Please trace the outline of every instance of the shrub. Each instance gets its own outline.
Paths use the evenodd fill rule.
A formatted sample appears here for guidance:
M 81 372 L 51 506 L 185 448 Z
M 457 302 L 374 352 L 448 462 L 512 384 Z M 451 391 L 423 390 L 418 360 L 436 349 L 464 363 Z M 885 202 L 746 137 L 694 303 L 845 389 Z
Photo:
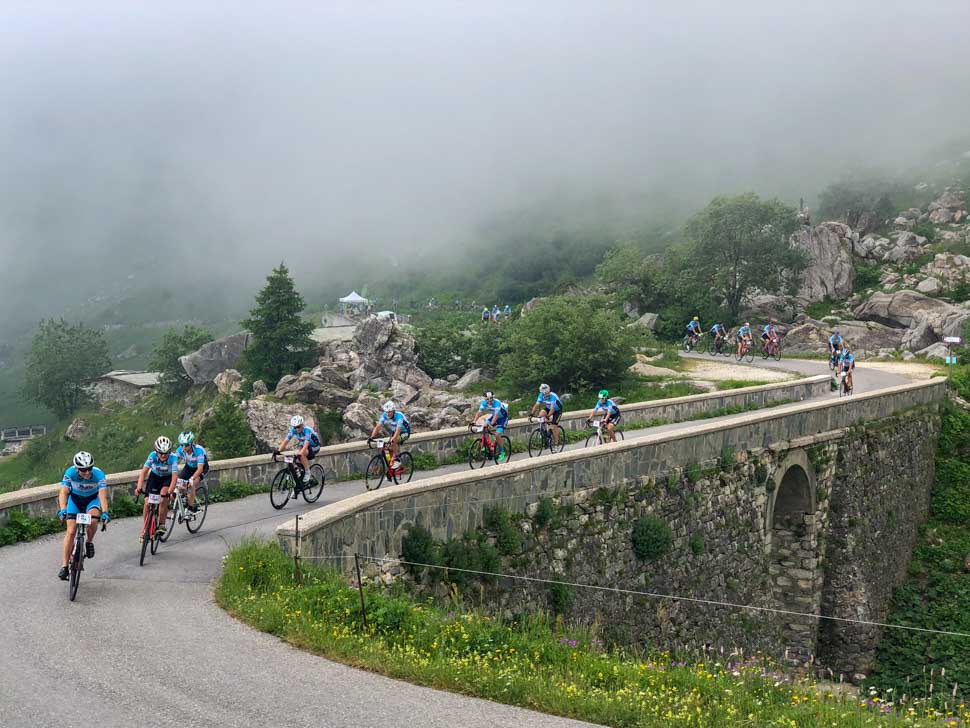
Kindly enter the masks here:
M 667 553 L 672 545 L 672 533 L 668 525 L 657 517 L 651 516 L 645 516 L 638 519 L 633 526 L 631 538 L 634 554 L 642 561 L 655 561 Z
M 511 521 L 508 511 L 497 507 L 486 509 L 483 520 L 485 527 L 495 534 L 498 552 L 503 555 L 510 555 L 518 553 L 522 550 L 523 536 L 521 532 Z
M 557 515 L 557 509 L 552 499 L 547 497 L 540 500 L 535 514 L 533 518 L 533 523 L 536 530 L 541 530 L 552 523 Z
M 212 415 L 205 421 L 198 433 L 199 439 L 215 458 L 231 458 L 248 456 L 254 453 L 253 436 L 245 416 L 232 398 L 224 395 L 218 398 L 214 406 Z
M 881 274 L 881 265 L 874 263 L 872 264 L 861 264 L 857 266 L 855 271 L 854 288 L 854 292 L 861 292 L 871 288 L 879 287 Z
M 30 541 L 45 535 L 60 531 L 63 527 L 59 519 L 34 519 L 24 512 L 15 510 L 10 512 L 7 523 L 0 528 L 0 546 L 10 545 L 20 541 Z
M 696 534 L 691 537 L 689 541 L 689 545 L 690 549 L 694 555 L 700 555 L 704 550 L 704 541 L 702 537 Z
M 569 584 L 556 583 L 550 584 L 549 597 L 550 605 L 554 613 L 558 615 L 563 615 L 569 612 L 574 602 L 575 596 L 573 588 Z
M 409 562 L 406 567 L 416 576 L 422 574 L 426 567 L 417 564 L 435 565 L 440 563 L 439 550 L 429 530 L 421 525 L 415 524 L 409 530 L 402 540 L 402 557 L 404 561 Z

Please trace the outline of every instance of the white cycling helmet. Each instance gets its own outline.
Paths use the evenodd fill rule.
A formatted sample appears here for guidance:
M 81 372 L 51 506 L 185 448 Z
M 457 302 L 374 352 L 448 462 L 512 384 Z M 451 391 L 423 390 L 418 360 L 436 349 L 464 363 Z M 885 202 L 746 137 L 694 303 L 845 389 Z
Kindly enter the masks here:
M 304 418 L 300 415 L 293 415 L 290 420 L 290 426 L 295 428 L 304 425 Z
M 86 469 L 92 467 L 94 462 L 94 457 L 88 452 L 84 451 L 80 451 L 73 457 L 73 462 L 76 467 L 82 469 Z
M 542 384 L 541 384 L 539 388 L 539 392 L 542 394 L 548 394 L 551 390 L 549 385 L 544 383 Z
M 394 402 L 389 400 L 383 404 L 382 409 L 385 412 L 393 412 L 396 408 Z
M 181 433 L 178 439 L 179 445 L 184 446 L 193 444 L 195 439 L 194 433 L 190 431 L 186 431 Z
M 170 439 L 164 436 L 160 436 L 155 440 L 154 447 L 155 451 L 161 454 L 166 454 L 170 452 L 172 444 Z

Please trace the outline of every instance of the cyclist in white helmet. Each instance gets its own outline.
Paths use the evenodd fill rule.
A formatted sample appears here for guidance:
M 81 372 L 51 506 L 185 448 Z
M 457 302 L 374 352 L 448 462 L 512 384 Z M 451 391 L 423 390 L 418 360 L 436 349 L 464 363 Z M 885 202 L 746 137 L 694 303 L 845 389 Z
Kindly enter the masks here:
M 535 404 L 532 409 L 532 416 L 546 416 L 552 430 L 553 443 L 558 445 L 559 433 L 560 428 L 558 424 L 563 412 L 564 405 L 560 397 L 554 392 L 552 392 L 548 384 L 542 383 L 539 388 L 539 394 Z
M 94 466 L 93 455 L 85 451 L 80 451 L 74 456 L 73 465 L 65 471 L 58 496 L 59 504 L 58 517 L 67 524 L 62 556 L 62 566 L 58 574 L 59 579 L 65 580 L 69 579 L 68 563 L 77 525 L 75 518 L 78 513 L 88 513 L 94 519 L 100 518 L 106 524 L 109 520 L 105 472 Z M 98 529 L 92 525 L 86 532 L 86 558 L 94 558 L 95 552 L 93 541 Z
M 190 431 L 181 432 L 178 439 L 179 446 L 176 451 L 176 455 L 184 464 L 177 478 L 188 482 L 187 490 L 188 500 L 188 509 L 192 512 L 197 512 L 198 508 L 195 498 L 196 487 L 209 471 L 208 455 L 205 449 L 196 443 L 194 433 Z
M 386 401 L 382 407 L 382 412 L 372 432 L 368 442 L 376 438 L 382 428 L 390 438 L 390 446 L 392 459 L 391 468 L 400 468 L 398 457 L 401 444 L 410 436 L 410 421 L 403 412 L 397 411 L 393 401 Z
M 303 467 L 304 477 L 309 473 L 309 460 L 315 458 L 321 446 L 321 441 L 318 434 L 309 426 L 305 424 L 303 416 L 296 414 L 291 417 L 289 430 L 279 446 L 274 452 L 274 459 L 279 456 L 280 452 L 286 448 L 291 441 L 296 441 L 298 448 L 298 456 Z M 311 474 L 308 485 L 314 486 L 319 483 Z
M 178 474 L 178 456 L 172 452 L 172 441 L 164 435 L 156 439 L 153 450 L 149 455 L 140 473 L 135 490 L 136 498 L 143 490 L 148 494 L 160 494 L 162 498 L 159 504 L 159 518 L 158 531 L 164 535 L 166 529 L 165 525 L 169 503 L 169 496 L 174 490 Z M 143 519 L 147 516 L 148 508 L 147 498 L 143 507 Z M 139 536 L 139 541 L 143 540 L 141 530 Z

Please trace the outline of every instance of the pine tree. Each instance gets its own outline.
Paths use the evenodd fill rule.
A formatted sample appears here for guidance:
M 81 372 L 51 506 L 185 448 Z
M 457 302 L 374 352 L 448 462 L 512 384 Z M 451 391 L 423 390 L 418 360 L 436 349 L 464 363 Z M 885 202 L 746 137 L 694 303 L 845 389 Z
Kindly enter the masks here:
M 305 305 L 303 297 L 297 292 L 286 265 L 282 262 L 267 279 L 267 283 L 256 297 L 256 307 L 250 311 L 250 318 L 241 323 L 254 336 L 243 357 L 242 368 L 251 381 L 262 378 L 272 389 L 282 376 L 296 372 L 308 363 L 313 343 L 310 337 L 312 326 L 301 319 L 300 315 Z

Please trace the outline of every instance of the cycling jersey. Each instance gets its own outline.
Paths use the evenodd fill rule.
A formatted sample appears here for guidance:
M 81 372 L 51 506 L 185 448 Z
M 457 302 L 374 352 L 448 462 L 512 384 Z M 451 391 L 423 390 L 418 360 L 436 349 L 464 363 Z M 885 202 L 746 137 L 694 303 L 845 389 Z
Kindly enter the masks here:
M 750 336 L 750 329 L 745 326 L 741 326 L 736 334 L 736 339 L 740 340 L 743 336 Z
M 289 440 L 296 440 L 301 450 L 305 443 L 309 442 L 311 449 L 319 447 L 320 443 L 319 436 L 311 427 L 304 425 L 301 432 L 296 430 L 294 427 L 290 427 L 287 436 Z
M 848 371 L 854 364 L 854 357 L 850 352 L 849 354 L 840 356 L 839 361 L 843 371 Z
M 491 416 L 498 414 L 499 419 L 508 417 L 508 411 L 506 405 L 496 398 L 493 398 L 492 405 L 489 405 L 486 399 L 481 400 L 479 409 L 479 413 L 489 412 Z
M 535 403 L 544 405 L 546 409 L 550 409 L 550 407 L 557 412 L 561 411 L 563 407 L 562 401 L 555 392 L 551 392 L 546 395 L 540 393 Z
M 605 403 L 598 400 L 594 408 L 594 412 L 602 411 L 608 413 L 611 417 L 615 417 L 619 416 L 619 408 L 612 399 L 607 399 Z
M 61 483 L 62 487 L 69 488 L 71 496 L 75 496 L 81 499 L 86 499 L 91 498 L 96 495 L 98 491 L 106 488 L 106 477 L 104 472 L 100 468 L 94 467 L 91 472 L 88 478 L 82 478 L 75 465 L 71 466 L 65 472 Z
M 400 426 L 402 434 L 410 434 L 410 424 L 408 419 L 401 411 L 396 411 L 392 417 L 388 417 L 387 413 L 382 413 L 378 421 L 378 425 L 383 427 L 387 431 L 392 433 Z
M 713 326 L 710 330 L 710 333 L 714 336 L 720 335 L 725 337 L 726 332 L 722 324 L 718 323 Z
M 686 331 L 689 333 L 694 333 L 701 334 L 701 327 L 698 321 L 690 321 L 686 327 Z
M 159 458 L 157 451 L 152 451 L 145 462 L 143 467 L 149 468 L 152 474 L 160 477 L 169 476 L 177 469 L 178 457 L 175 453 L 170 453 L 163 459 Z
M 207 463 L 207 453 L 203 447 L 196 445 L 192 445 L 190 450 L 186 450 L 185 446 L 180 446 L 176 451 L 176 455 L 189 467 L 193 469 L 197 468 L 201 464 Z
M 763 335 L 770 335 L 774 333 L 774 327 L 770 324 L 766 324 L 763 329 Z
M 829 338 L 829 342 L 833 347 L 837 346 L 841 346 L 844 338 L 840 335 L 837 336 L 832 334 Z

